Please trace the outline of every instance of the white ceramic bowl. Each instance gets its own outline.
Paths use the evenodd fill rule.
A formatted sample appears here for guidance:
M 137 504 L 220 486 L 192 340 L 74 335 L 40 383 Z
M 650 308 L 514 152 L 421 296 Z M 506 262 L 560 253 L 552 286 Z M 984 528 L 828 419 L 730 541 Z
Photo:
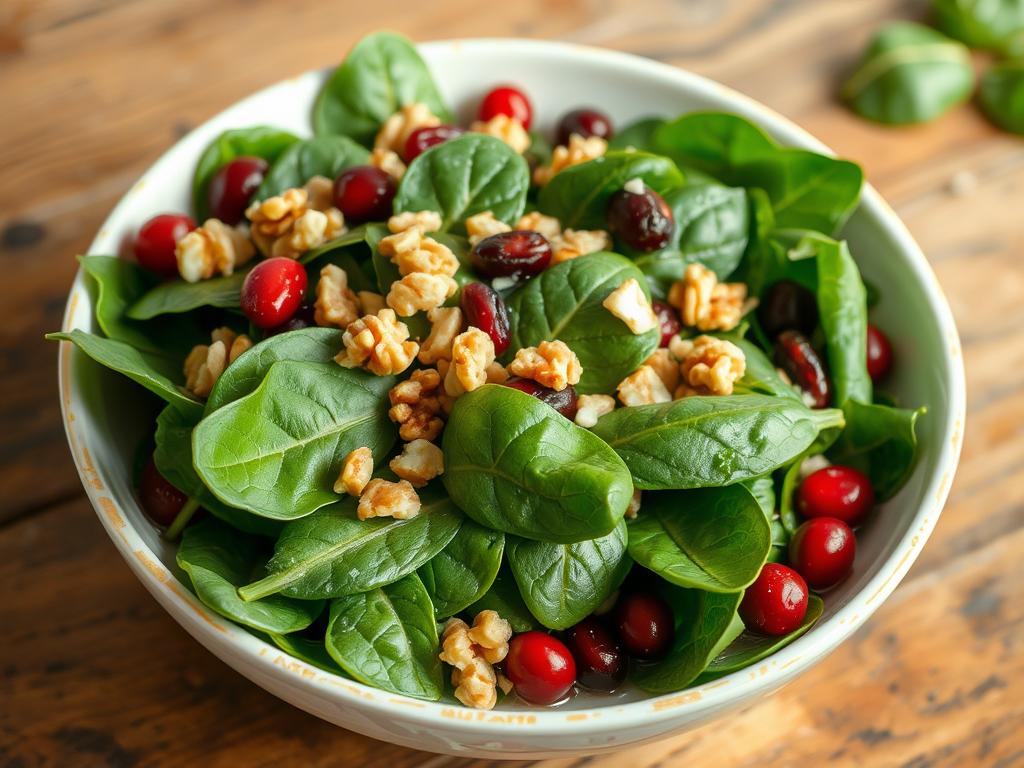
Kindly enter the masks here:
M 59 355 L 62 405 L 70 447 L 86 490 L 114 544 L 143 584 L 188 632 L 234 669 L 284 700 L 333 723 L 379 739 L 430 751 L 490 757 L 541 757 L 607 750 L 682 732 L 780 687 L 819 661 L 867 620 L 903 578 L 937 521 L 959 457 L 965 407 L 963 366 L 956 328 L 934 274 L 902 223 L 872 188 L 866 186 L 860 206 L 843 232 L 866 277 L 882 289 L 882 300 L 872 317 L 891 334 L 898 363 L 892 387 L 903 403 L 928 405 L 929 412 L 920 424 L 922 458 L 908 484 L 859 535 L 856 567 L 851 577 L 827 596 L 824 617 L 807 635 L 755 667 L 671 696 L 647 697 L 633 690 L 613 697 L 583 694 L 555 710 L 510 705 L 489 713 L 394 695 L 330 675 L 288 656 L 207 610 L 183 585 L 174 563 L 173 551 L 141 514 L 129 480 L 134 447 L 153 422 L 134 386 L 63 344 Z M 827 152 L 825 147 L 792 123 L 744 96 L 688 72 L 625 54 L 558 43 L 491 39 L 423 44 L 420 48 L 449 102 L 467 123 L 483 93 L 495 83 L 515 81 L 531 95 L 543 130 L 568 108 L 582 104 L 601 105 L 620 125 L 639 117 L 705 109 L 734 111 L 759 124 L 783 144 Z M 325 72 L 313 72 L 272 86 L 232 106 L 186 136 L 141 177 L 105 221 L 89 253 L 112 254 L 145 219 L 159 211 L 188 210 L 191 172 L 203 148 L 224 129 L 264 123 L 309 135 L 309 111 Z M 69 296 L 64 327 L 94 330 L 93 302 L 80 271 Z

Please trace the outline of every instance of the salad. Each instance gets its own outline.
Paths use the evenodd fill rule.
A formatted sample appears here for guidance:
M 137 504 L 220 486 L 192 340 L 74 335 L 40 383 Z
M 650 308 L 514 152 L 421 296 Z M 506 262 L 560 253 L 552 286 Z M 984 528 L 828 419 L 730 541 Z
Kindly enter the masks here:
M 848 161 L 781 146 L 737 115 L 705 112 L 620 126 L 596 107 L 561 114 L 551 137 L 536 129 L 529 93 L 499 84 L 483 97 L 471 126 L 456 125 L 424 62 L 406 39 L 382 32 L 363 39 L 322 85 L 307 139 L 267 125 L 226 130 L 196 159 L 191 212 L 158 213 L 139 227 L 128 257 L 89 255 L 80 260 L 96 292 L 97 335 L 80 330 L 52 334 L 155 394 L 155 431 L 140 449 L 136 479 L 140 506 L 176 548 L 180 577 L 207 607 L 309 664 L 387 691 L 489 710 L 507 695 L 535 705 L 557 705 L 580 688 L 607 692 L 629 684 L 654 694 L 680 690 L 755 664 L 807 631 L 823 613 L 823 595 L 854 569 L 857 530 L 905 482 L 916 460 L 915 423 L 922 410 L 900 408 L 879 390 L 893 364 L 892 346 L 867 317 L 877 291 L 864 284 L 847 244 L 833 237 L 858 203 L 863 172 Z

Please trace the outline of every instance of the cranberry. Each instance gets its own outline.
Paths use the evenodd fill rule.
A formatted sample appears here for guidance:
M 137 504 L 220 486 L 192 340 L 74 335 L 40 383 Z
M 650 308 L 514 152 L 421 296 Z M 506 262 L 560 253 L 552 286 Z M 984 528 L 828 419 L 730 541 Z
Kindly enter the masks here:
M 872 324 L 867 325 L 867 366 L 868 372 L 873 382 L 877 382 L 884 378 L 891 368 L 893 355 L 890 341 L 882 331 Z
M 460 136 L 466 132 L 458 126 L 446 125 L 435 126 L 418 128 L 409 135 L 404 148 L 404 158 L 406 162 L 410 162 L 429 148 Z
M 210 181 L 207 191 L 208 207 L 212 216 L 230 225 L 235 225 L 243 220 L 245 211 L 253 195 L 262 182 L 269 167 L 266 161 L 259 157 L 243 156 L 234 159 L 218 169 Z
M 173 277 L 179 274 L 175 250 L 177 242 L 196 227 L 195 221 L 189 216 L 182 214 L 160 214 L 146 221 L 140 228 L 134 241 L 133 248 L 136 259 L 140 265 L 162 276 Z
M 621 641 L 627 652 L 640 659 L 655 659 L 664 655 L 668 650 L 674 638 L 675 631 L 673 615 L 670 607 L 663 599 L 651 593 L 641 592 L 631 592 L 620 597 L 615 609 L 615 618 Z
M 782 280 L 773 284 L 765 293 L 758 308 L 758 318 L 763 329 L 768 336 L 773 339 L 783 331 L 795 330 L 809 336 L 818 325 L 818 313 L 816 297 L 808 289 L 793 281 Z
M 665 302 L 658 300 L 651 300 L 652 308 L 659 320 L 662 334 L 661 338 L 660 347 L 668 347 L 671 339 L 677 335 L 682 327 L 677 313 L 675 309 Z
M 477 328 L 488 334 L 494 344 L 495 355 L 500 355 L 508 348 L 510 341 L 510 325 L 508 312 L 502 297 L 490 287 L 483 283 L 476 282 L 465 285 L 461 292 L 461 306 L 468 324 Z
M 826 408 L 831 400 L 831 384 L 820 358 L 806 337 L 798 331 L 789 330 L 780 334 L 776 342 L 774 353 L 775 363 L 786 372 L 792 382 L 811 398 L 813 408 Z
M 757 579 L 747 588 L 739 608 L 740 615 L 747 629 L 769 635 L 784 635 L 798 628 L 803 621 L 807 610 L 808 596 L 807 584 L 798 572 L 787 566 L 776 563 L 767 563 L 762 569 Z
M 369 221 L 386 220 L 392 213 L 392 202 L 396 192 L 396 188 L 392 176 L 373 166 L 357 166 L 343 171 L 334 182 L 334 199 L 336 207 L 340 209 L 349 224 L 358 224 Z
M 315 326 L 314 311 L 313 306 L 306 304 L 302 304 L 292 317 L 281 324 L 265 330 L 264 336 L 267 337 Z
M 187 500 L 187 495 L 180 491 L 162 476 L 151 457 L 141 472 L 139 487 L 139 497 L 143 509 L 153 522 L 164 527 L 169 526 L 175 519 Z
M 674 228 L 674 218 L 665 200 L 657 193 L 645 186 L 641 194 L 622 189 L 614 193 L 608 202 L 607 217 L 609 230 L 616 235 L 632 249 L 647 252 L 657 250 L 666 246 L 671 238 Z
M 850 467 L 836 465 L 817 470 L 804 479 L 797 492 L 796 504 L 799 511 L 805 518 L 831 517 L 839 519 L 851 526 L 856 526 L 862 522 L 874 504 L 874 492 L 869 478 L 861 472 Z
M 475 268 L 486 277 L 513 276 L 519 277 L 536 275 L 547 266 L 551 258 L 551 247 L 547 240 L 537 232 L 529 230 L 515 230 L 508 232 L 495 234 L 480 241 L 471 251 L 471 259 Z
M 809 585 L 817 589 L 824 589 L 835 585 L 848 575 L 852 568 L 856 550 L 855 534 L 843 520 L 827 517 L 816 517 L 801 524 L 794 533 L 789 544 L 789 561 Z
M 578 109 L 566 113 L 559 122 L 557 129 L 557 143 L 561 145 L 568 145 L 570 136 L 575 133 L 585 138 L 593 136 L 609 140 L 613 134 L 613 126 L 610 118 L 601 112 L 594 109 Z
M 585 687 L 596 690 L 611 691 L 621 684 L 626 674 L 626 666 L 621 647 L 612 634 L 601 621 L 589 616 L 565 632 L 565 641 L 576 663 L 578 682 Z
M 576 390 L 572 385 L 567 385 L 563 390 L 555 390 L 544 386 L 531 379 L 517 377 L 513 377 L 504 382 L 505 386 L 512 387 L 532 396 L 548 405 L 570 420 L 574 419 L 577 411 L 578 401 Z
M 549 705 L 557 702 L 565 697 L 575 682 L 576 670 L 575 662 L 568 648 L 557 638 L 540 631 L 530 631 L 513 636 L 505 662 L 505 674 L 514 685 L 517 694 L 526 701 L 536 704 Z
M 481 102 L 478 114 L 479 119 L 486 122 L 498 115 L 505 115 L 518 120 L 528 131 L 532 122 L 532 106 L 526 95 L 520 90 L 511 86 L 500 86 L 491 90 Z
M 307 283 L 307 277 L 304 267 L 295 260 L 285 257 L 274 257 L 258 263 L 246 277 L 241 290 L 241 308 L 253 324 L 264 329 L 280 326 L 294 315 L 303 301 Z

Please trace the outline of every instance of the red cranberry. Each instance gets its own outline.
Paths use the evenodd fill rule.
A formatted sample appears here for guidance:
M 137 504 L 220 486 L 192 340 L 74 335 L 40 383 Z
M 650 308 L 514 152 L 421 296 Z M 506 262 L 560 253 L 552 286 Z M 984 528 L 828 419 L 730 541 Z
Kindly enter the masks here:
M 136 259 L 140 265 L 162 276 L 173 277 L 178 274 L 177 261 L 175 251 L 177 242 L 196 227 L 195 221 L 189 216 L 182 214 L 161 214 L 151 218 L 141 226 L 136 236 L 133 247 Z
M 527 131 L 531 126 L 532 120 L 532 106 L 526 95 L 520 90 L 511 86 L 500 86 L 491 90 L 481 102 L 478 114 L 479 119 L 486 122 L 498 115 L 506 115 L 511 118 L 517 119 Z
M 575 682 L 576 672 L 575 662 L 568 648 L 557 638 L 540 631 L 530 631 L 513 636 L 505 662 L 505 674 L 514 685 L 516 693 L 525 700 L 535 704 L 548 705 L 556 703 L 565 697 Z
M 510 341 L 510 327 L 508 311 L 502 297 L 490 287 L 483 283 L 476 282 L 465 285 L 461 292 L 461 306 L 468 325 L 476 327 L 489 335 L 494 345 L 496 355 L 500 355 L 508 348 Z
M 789 330 L 780 334 L 776 342 L 774 353 L 775 363 L 786 372 L 792 382 L 808 395 L 814 408 L 826 408 L 831 400 L 831 384 L 820 358 L 806 337 L 801 332 Z
M 169 526 L 175 519 L 187 500 L 187 495 L 180 491 L 162 476 L 151 457 L 145 466 L 141 474 L 139 486 L 139 495 L 142 508 L 152 521 L 161 526 Z
M 514 230 L 509 232 L 495 234 L 480 241 L 471 251 L 471 259 L 474 266 L 480 273 L 487 277 L 511 276 L 524 277 L 532 276 L 542 271 L 549 264 L 552 254 L 550 244 L 541 234 L 530 230 Z
M 884 378 L 891 368 L 893 355 L 891 343 L 885 334 L 873 324 L 867 324 L 867 366 L 868 372 L 873 382 L 877 382 Z
M 856 542 L 854 533 L 846 523 L 836 518 L 818 517 L 807 521 L 800 525 L 794 533 L 789 544 L 789 561 L 810 586 L 819 589 L 825 589 L 838 583 L 850 573 L 855 558 Z
M 265 330 L 264 336 L 267 337 L 315 326 L 316 325 L 314 317 L 315 312 L 313 307 L 307 304 L 302 304 L 292 317 L 281 324 Z
M 674 638 L 675 631 L 673 615 L 670 607 L 663 599 L 651 593 L 635 592 L 624 594 L 619 600 L 615 609 L 615 618 L 622 644 L 628 653 L 640 659 L 655 659 L 664 655 L 668 650 Z
M 758 318 L 763 329 L 770 339 L 783 332 L 791 329 L 810 336 L 818 324 L 817 298 L 808 289 L 793 281 L 782 280 L 771 285 L 765 293 L 758 307 Z
M 517 389 L 530 395 L 553 408 L 568 419 L 573 420 L 576 415 L 578 404 L 578 398 L 576 390 L 572 385 L 567 385 L 563 390 L 555 390 L 544 386 L 531 379 L 516 377 L 511 377 L 503 385 Z
M 258 263 L 247 275 L 241 290 L 241 309 L 255 326 L 266 329 L 281 325 L 292 317 L 302 303 L 307 285 L 307 277 L 304 267 L 295 260 L 285 257 L 274 257 Z
M 668 347 L 671 339 L 679 333 L 681 328 L 681 323 L 675 309 L 665 302 L 658 300 L 652 300 L 652 308 L 659 320 L 662 334 L 661 338 L 660 347 Z
M 419 128 L 412 132 L 406 142 L 403 153 L 406 163 L 410 162 L 429 148 L 460 136 L 466 132 L 458 126 L 446 125 L 435 126 Z
M 626 673 L 626 664 L 620 645 L 602 622 L 594 617 L 588 617 L 565 632 L 565 641 L 572 654 L 576 664 L 578 681 L 582 686 L 595 690 L 610 691 L 621 685 Z
M 614 193 L 608 202 L 607 217 L 609 230 L 616 235 L 632 249 L 647 252 L 657 250 L 666 246 L 671 238 L 674 228 L 674 218 L 665 200 L 658 194 L 645 186 L 643 192 L 638 194 L 622 189 Z
M 769 635 L 784 635 L 798 628 L 803 621 L 807 610 L 808 596 L 807 585 L 801 575 L 791 568 L 778 563 L 767 563 L 753 584 L 747 588 L 739 608 L 740 615 L 747 629 Z
M 875 501 L 873 488 L 868 477 L 854 468 L 836 465 L 817 470 L 804 479 L 797 492 L 796 504 L 799 511 L 805 518 L 831 517 L 839 519 L 851 526 L 858 526 L 873 507 Z
M 392 202 L 396 192 L 396 188 L 392 176 L 373 166 L 357 166 L 343 171 L 334 182 L 334 199 L 336 207 L 340 209 L 349 224 L 359 224 L 364 222 L 385 220 L 392 214 Z
M 269 167 L 266 161 L 259 157 L 243 156 L 234 159 L 220 168 L 211 179 L 207 191 L 208 207 L 212 216 L 230 225 L 235 225 L 243 220 L 245 211 L 253 195 L 262 182 Z
M 610 118 L 601 112 L 593 109 L 578 109 L 569 112 L 562 117 L 557 128 L 557 143 L 561 145 L 567 145 L 572 134 L 577 134 L 585 138 L 593 136 L 610 140 L 613 134 L 613 126 Z

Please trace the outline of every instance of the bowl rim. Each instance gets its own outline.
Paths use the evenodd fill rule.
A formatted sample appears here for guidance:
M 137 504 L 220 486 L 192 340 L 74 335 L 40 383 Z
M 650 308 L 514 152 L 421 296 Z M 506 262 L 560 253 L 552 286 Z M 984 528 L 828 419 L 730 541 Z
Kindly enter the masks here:
M 511 724 L 537 735 L 597 733 L 609 729 L 608 715 L 652 725 L 678 717 L 680 708 L 716 711 L 780 686 L 825 657 L 866 621 L 899 584 L 932 531 L 948 495 L 961 450 L 966 401 L 963 359 L 952 312 L 929 262 L 899 217 L 870 184 L 865 183 L 859 206 L 888 232 L 916 280 L 924 287 L 930 311 L 945 341 L 944 352 L 948 371 L 943 383 L 948 391 L 951 411 L 935 470 L 922 489 L 922 502 L 890 556 L 866 583 L 836 614 L 759 665 L 679 692 L 583 709 L 468 710 L 443 701 L 429 702 L 389 692 L 330 674 L 291 656 L 206 609 L 163 564 L 104 489 L 102 466 L 94 466 L 74 433 L 72 412 L 80 399 L 71 375 L 71 344 L 61 343 L 58 366 L 61 411 L 72 456 L 87 494 L 104 528 L 136 576 L 177 622 L 219 658 L 250 678 L 259 673 L 276 679 L 281 687 L 311 688 L 318 697 L 377 712 L 385 717 L 399 715 L 405 720 L 421 725 L 464 727 L 480 734 L 507 734 Z M 416 46 L 426 55 L 466 50 L 473 54 L 500 57 L 537 54 L 564 56 L 583 63 L 611 65 L 627 73 L 701 96 L 729 101 L 731 110 L 755 122 L 784 144 L 834 155 L 828 147 L 784 116 L 741 93 L 687 70 L 627 53 L 569 43 L 515 38 L 471 38 L 424 42 Z M 260 97 L 287 82 L 326 77 L 332 68 L 312 70 L 258 90 L 206 120 L 164 152 L 144 173 L 143 177 L 185 141 L 230 110 Z M 73 328 L 80 295 L 88 299 L 80 267 L 70 291 L 62 325 L 64 331 Z M 131 189 L 119 200 L 98 231 L 102 233 L 131 203 Z M 93 253 L 101 238 L 99 234 L 86 252 Z

